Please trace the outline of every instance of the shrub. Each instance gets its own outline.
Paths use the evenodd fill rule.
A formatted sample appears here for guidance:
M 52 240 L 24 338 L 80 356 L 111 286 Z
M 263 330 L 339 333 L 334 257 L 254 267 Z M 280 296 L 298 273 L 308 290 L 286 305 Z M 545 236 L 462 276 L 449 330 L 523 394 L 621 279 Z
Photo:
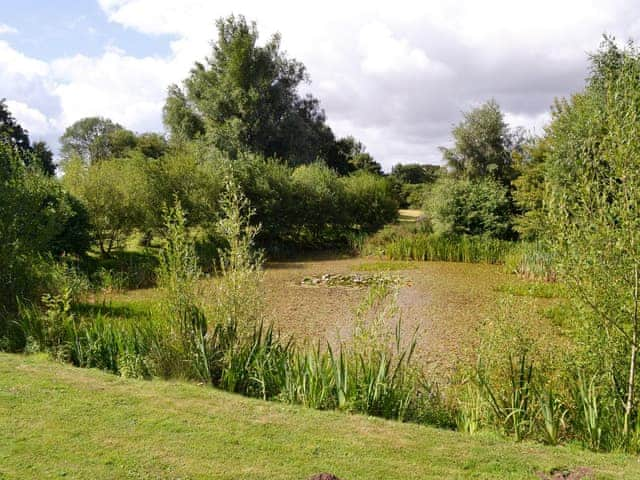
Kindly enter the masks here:
M 371 233 L 396 219 L 398 207 L 389 179 L 366 172 L 356 172 L 350 176 L 342 178 L 346 194 L 345 204 L 340 207 L 348 211 L 350 224 L 357 230 Z
M 425 206 L 425 210 L 432 218 L 435 232 L 441 234 L 470 235 L 483 235 L 499 239 L 511 239 L 515 237 L 512 227 L 512 209 L 507 188 L 490 178 L 485 178 L 473 180 L 456 180 L 448 178 L 440 180 L 434 187 Z
M 150 211 L 147 202 L 152 198 L 144 161 L 140 159 L 120 159 L 104 160 L 87 166 L 79 159 L 72 159 L 65 164 L 64 184 L 70 192 L 79 198 L 89 213 L 94 238 L 102 254 L 110 254 L 114 248 L 121 247 L 126 237 L 137 227 L 143 226 Z
M 52 253 L 57 253 L 60 249 L 75 250 L 69 238 L 65 236 L 74 212 L 69 195 L 65 193 L 55 178 L 46 176 L 37 168 L 26 167 L 18 154 L 12 145 L 0 142 L 0 239 L 0 283 L 2 287 L 0 294 L 0 337 L 8 336 L 9 318 L 17 313 L 18 301 L 37 301 L 43 293 L 57 291 Z M 85 233 L 79 224 L 78 236 Z

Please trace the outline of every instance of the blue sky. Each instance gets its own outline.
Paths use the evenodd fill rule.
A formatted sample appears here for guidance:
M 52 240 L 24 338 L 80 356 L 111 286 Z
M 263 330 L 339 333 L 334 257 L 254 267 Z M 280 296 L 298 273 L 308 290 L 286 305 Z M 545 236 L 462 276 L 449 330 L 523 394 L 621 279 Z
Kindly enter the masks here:
M 46 140 L 54 149 L 65 128 L 82 117 L 99 115 L 107 117 L 137 132 L 163 130 L 162 110 L 168 85 L 183 81 L 195 61 L 201 61 L 210 51 L 210 42 L 215 36 L 215 19 L 235 13 L 256 21 L 263 40 L 278 30 L 282 36 L 282 48 L 306 65 L 313 83 L 302 88 L 318 97 L 337 136 L 355 135 L 387 170 L 397 162 L 440 163 L 439 145 L 449 145 L 451 126 L 460 121 L 463 112 L 493 97 L 501 105 L 508 123 L 540 132 L 549 118 L 549 108 L 556 97 L 567 96 L 581 89 L 588 70 L 587 52 L 596 50 L 604 32 L 623 40 L 640 38 L 640 4 L 623 0 L 537 0 L 428 0 L 417 2 L 410 0 L 325 1 L 319 2 L 244 0 L 0 0 L 0 98 L 5 97 L 14 116 L 30 131 L 32 137 Z
M 0 0 L 0 23 L 6 24 L 17 30 L 16 34 L 12 35 L 10 39 L 14 47 L 26 55 L 48 61 L 56 58 L 81 54 L 89 56 L 99 56 L 107 46 L 115 47 L 135 56 L 160 55 L 165 56 L 170 54 L 169 43 L 171 35 L 148 35 L 114 22 L 110 22 L 104 11 L 97 2 L 89 0 Z M 21 7 L 15 8 L 18 2 Z

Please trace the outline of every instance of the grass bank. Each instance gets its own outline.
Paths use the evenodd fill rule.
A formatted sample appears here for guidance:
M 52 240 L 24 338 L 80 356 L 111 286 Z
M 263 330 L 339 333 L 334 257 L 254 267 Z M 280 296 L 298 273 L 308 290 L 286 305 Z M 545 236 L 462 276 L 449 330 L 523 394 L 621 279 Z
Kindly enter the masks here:
M 321 471 L 331 471 L 344 480 L 381 478 L 388 479 L 439 479 L 443 478 L 508 479 L 539 478 L 536 473 L 581 466 L 593 468 L 597 478 L 640 478 L 640 465 L 637 458 L 618 454 L 596 454 L 572 447 L 547 447 L 527 442 L 517 443 L 489 434 L 468 435 L 421 426 L 335 412 L 325 412 L 250 399 L 186 383 L 124 379 L 92 369 L 79 369 L 48 360 L 43 356 L 0 355 L 0 479 L 34 478 L 111 479 L 117 478 L 303 479 Z

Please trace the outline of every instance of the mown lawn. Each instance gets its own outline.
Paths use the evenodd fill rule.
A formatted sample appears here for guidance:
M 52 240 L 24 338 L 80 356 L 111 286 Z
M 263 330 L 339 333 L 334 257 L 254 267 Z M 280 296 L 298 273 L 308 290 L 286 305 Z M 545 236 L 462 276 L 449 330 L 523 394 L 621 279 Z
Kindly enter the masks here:
M 470 436 L 448 431 L 334 412 L 322 412 L 244 398 L 200 386 L 176 382 L 129 380 L 93 370 L 77 369 L 51 361 L 44 357 L 0 354 L 0 479 L 61 478 L 96 479 L 128 478 L 215 479 L 304 479 L 319 471 L 331 471 L 344 480 L 369 479 L 440 479 L 444 478 L 509 479 L 538 478 L 536 472 L 562 467 L 589 466 L 597 472 L 597 478 L 640 478 L 640 464 L 637 458 L 615 454 L 594 454 L 575 447 L 547 447 L 530 443 L 517 444 L 490 434 Z

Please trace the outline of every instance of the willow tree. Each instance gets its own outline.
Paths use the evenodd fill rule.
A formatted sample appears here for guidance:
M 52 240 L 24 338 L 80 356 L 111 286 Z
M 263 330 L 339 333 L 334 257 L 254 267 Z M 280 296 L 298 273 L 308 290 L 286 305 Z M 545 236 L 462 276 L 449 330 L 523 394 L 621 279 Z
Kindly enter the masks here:
M 622 414 L 624 440 L 628 439 L 631 422 L 637 417 L 637 365 L 639 322 L 640 230 L 640 55 L 634 44 L 620 50 L 611 39 L 607 39 L 599 52 L 592 57 L 592 72 L 584 92 L 556 104 L 548 134 L 548 188 L 546 203 L 560 271 L 575 296 L 585 308 L 579 326 L 588 366 L 603 374 Z

